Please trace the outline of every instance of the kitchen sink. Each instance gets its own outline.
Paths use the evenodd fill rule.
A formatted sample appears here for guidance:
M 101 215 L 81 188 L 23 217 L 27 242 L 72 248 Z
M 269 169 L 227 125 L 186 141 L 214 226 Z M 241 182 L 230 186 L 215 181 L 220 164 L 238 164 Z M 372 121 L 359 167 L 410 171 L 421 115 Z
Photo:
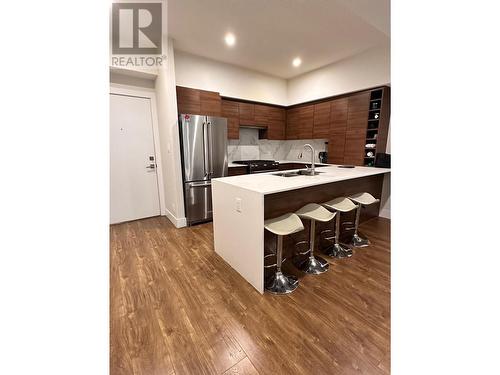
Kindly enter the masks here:
M 301 170 L 295 171 L 274 173 L 273 175 L 283 177 L 292 177 L 304 175 L 307 176 L 312 176 L 312 171 L 303 169 Z M 315 171 L 314 175 L 317 175 L 325 172 Z
M 278 172 L 280 173 L 275 173 L 272 175 L 283 177 L 293 177 L 298 176 L 300 175 L 296 172 Z
M 296 172 L 300 175 L 306 175 L 311 176 L 313 175 L 312 170 L 300 170 Z M 321 173 L 325 173 L 324 172 L 316 171 L 314 171 L 314 175 L 317 175 Z

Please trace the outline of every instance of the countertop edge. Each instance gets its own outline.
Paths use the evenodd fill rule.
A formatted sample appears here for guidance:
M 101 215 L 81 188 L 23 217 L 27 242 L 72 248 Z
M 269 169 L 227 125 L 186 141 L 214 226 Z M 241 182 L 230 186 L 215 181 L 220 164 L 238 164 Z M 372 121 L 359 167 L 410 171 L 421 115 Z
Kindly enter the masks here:
M 364 171 L 363 175 L 357 176 L 341 176 L 337 179 L 333 180 L 328 180 L 324 181 L 320 180 L 315 180 L 302 186 L 292 187 L 277 188 L 270 191 L 265 191 L 257 190 L 253 188 L 246 187 L 241 185 L 235 181 L 231 183 L 231 179 L 241 177 L 237 176 L 224 177 L 213 179 L 215 181 L 237 187 L 245 190 L 264 195 L 268 195 L 282 192 L 286 191 L 297 190 L 313 186 L 326 184 L 338 182 L 353 179 L 367 177 L 376 175 L 383 174 L 391 173 L 391 170 L 386 168 L 364 167 L 365 168 L 373 168 L 373 171 Z M 248 176 L 270 175 L 277 172 L 269 172 L 264 174 L 252 175 L 245 175 Z M 323 167 L 334 167 L 337 165 L 329 165 Z M 293 169 L 286 172 L 289 172 L 300 169 Z

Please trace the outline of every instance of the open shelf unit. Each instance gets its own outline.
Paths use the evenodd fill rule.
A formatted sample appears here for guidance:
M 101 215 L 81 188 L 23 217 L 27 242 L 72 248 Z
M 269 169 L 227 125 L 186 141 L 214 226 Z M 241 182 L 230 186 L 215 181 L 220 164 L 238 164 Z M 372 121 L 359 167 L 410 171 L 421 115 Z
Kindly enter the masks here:
M 364 154 L 364 166 L 374 166 L 377 142 L 379 133 L 379 126 L 383 102 L 383 88 L 371 91 L 370 96 L 368 115 L 368 121 L 366 133 L 365 145 L 374 143 L 375 147 L 365 147 Z

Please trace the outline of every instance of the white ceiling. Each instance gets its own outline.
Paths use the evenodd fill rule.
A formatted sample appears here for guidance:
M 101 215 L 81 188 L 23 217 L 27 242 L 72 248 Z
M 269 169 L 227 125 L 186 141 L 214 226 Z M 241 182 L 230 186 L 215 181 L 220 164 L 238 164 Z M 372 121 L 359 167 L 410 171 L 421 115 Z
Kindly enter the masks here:
M 173 38 L 175 49 L 277 76 L 287 79 L 352 56 L 375 46 L 389 43 L 390 33 L 390 0 L 168 0 L 168 29 L 169 37 Z M 224 34 L 232 31 L 236 36 L 236 45 L 230 49 L 224 44 Z M 303 64 L 297 69 L 290 64 L 295 56 L 300 56 Z

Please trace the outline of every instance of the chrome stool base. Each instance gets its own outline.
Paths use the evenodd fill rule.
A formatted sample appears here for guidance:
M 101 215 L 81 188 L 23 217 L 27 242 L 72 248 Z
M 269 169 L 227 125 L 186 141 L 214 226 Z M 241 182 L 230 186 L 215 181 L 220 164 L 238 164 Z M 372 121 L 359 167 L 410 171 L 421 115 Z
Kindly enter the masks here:
M 316 256 L 310 257 L 302 261 L 295 263 L 297 268 L 306 273 L 311 274 L 320 274 L 326 272 L 329 268 L 329 263 L 324 259 L 320 257 Z
M 326 255 L 337 258 L 345 258 L 352 257 L 353 253 L 353 250 L 346 246 L 341 244 L 333 244 L 324 250 L 325 255 Z
M 298 287 L 299 283 L 297 277 L 293 276 L 287 276 L 282 273 L 278 271 L 271 276 L 266 283 L 265 290 L 273 294 L 280 295 L 288 294 L 294 291 Z
M 358 234 L 354 234 L 354 235 L 351 241 L 352 246 L 357 247 L 366 247 L 370 245 L 370 241 L 367 239 L 360 238 Z

